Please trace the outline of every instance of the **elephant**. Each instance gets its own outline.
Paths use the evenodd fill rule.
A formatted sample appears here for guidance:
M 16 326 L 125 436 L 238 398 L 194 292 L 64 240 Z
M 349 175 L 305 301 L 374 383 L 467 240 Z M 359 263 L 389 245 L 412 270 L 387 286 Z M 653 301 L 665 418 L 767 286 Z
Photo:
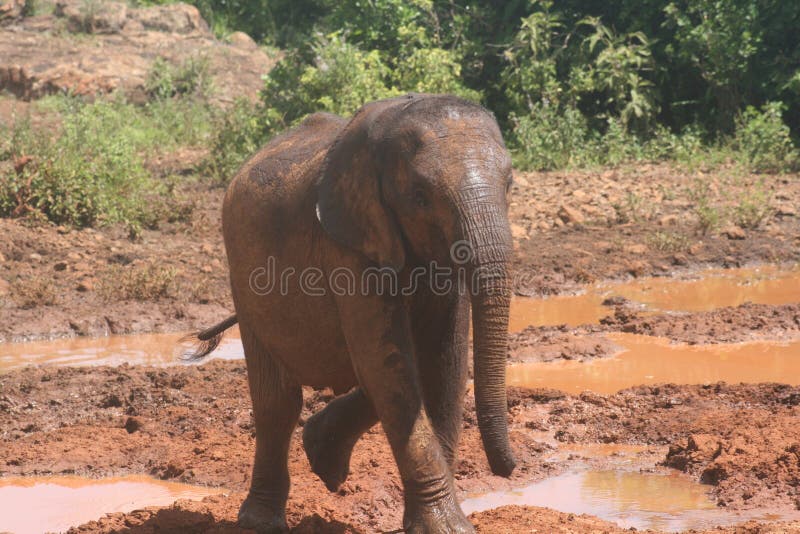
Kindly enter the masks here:
M 311 467 L 332 492 L 348 477 L 351 450 L 361 435 L 381 421 L 401 476 L 404 495 L 403 529 L 411 533 L 475 532 L 455 498 L 453 478 L 467 384 L 470 316 L 472 327 L 474 388 L 479 431 L 492 472 L 508 477 L 516 466 L 508 438 L 505 374 L 511 282 L 509 273 L 512 241 L 508 217 L 508 200 L 512 177 L 511 160 L 494 115 L 480 105 L 450 95 L 411 94 L 364 104 L 350 119 L 318 112 L 265 145 L 240 168 L 226 191 L 221 213 L 235 315 L 195 335 L 201 344 L 193 355 L 200 359 L 216 347 L 225 329 L 239 322 L 255 425 L 255 454 L 251 486 L 237 516 L 241 526 L 263 532 L 286 532 L 285 510 L 289 486 L 287 459 L 290 440 L 302 407 L 302 386 L 331 387 L 337 396 L 304 424 L 302 439 Z M 339 286 L 335 277 L 345 273 L 356 279 L 366 273 L 394 277 L 394 289 L 371 283 Z M 435 285 L 424 272 L 435 267 L 444 283 Z M 316 279 L 313 288 L 303 286 L 297 276 Z

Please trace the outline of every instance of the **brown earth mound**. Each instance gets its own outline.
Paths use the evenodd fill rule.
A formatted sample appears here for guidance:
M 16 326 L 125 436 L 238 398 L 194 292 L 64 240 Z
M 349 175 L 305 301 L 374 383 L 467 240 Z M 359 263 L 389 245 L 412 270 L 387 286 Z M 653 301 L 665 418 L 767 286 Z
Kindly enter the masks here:
M 617 307 L 612 315 L 600 320 L 604 330 L 664 337 L 676 342 L 691 344 L 729 343 L 763 339 L 776 340 L 785 340 L 800 337 L 800 303 L 781 305 L 769 305 L 745 303 L 739 306 L 720 308 L 706 312 L 659 314 L 653 315 L 629 310 L 624 307 Z
M 247 36 L 238 32 L 227 44 L 216 40 L 194 5 L 178 4 L 129 9 L 123 2 L 100 2 L 95 10 L 90 10 L 81 0 L 59 0 L 53 14 L 13 19 L 0 27 L 0 91 L 5 90 L 24 100 L 35 99 L 47 94 L 67 92 L 78 95 L 100 96 L 120 89 L 131 101 L 146 101 L 145 81 L 153 63 L 159 57 L 174 65 L 180 65 L 189 60 L 207 60 L 212 84 L 211 102 L 228 105 L 240 97 L 255 99 L 263 84 L 261 76 L 269 71 L 275 62 Z

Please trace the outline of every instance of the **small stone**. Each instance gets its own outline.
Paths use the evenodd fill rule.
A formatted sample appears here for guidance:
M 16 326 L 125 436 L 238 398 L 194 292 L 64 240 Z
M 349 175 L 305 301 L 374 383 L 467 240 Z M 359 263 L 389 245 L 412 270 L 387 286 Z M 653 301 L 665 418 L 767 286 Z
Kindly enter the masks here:
M 513 222 L 510 226 L 511 231 L 513 239 L 523 239 L 528 237 L 528 232 L 526 228 L 522 225 Z
M 28 256 L 30 260 L 38 262 L 42 260 L 42 255 L 37 253 L 32 253 Z
M 658 222 L 659 226 L 673 226 L 677 224 L 679 219 L 676 214 L 668 214 L 670 215 L 665 215 L 660 218 Z
M 797 212 L 795 208 L 796 207 L 786 204 L 777 207 L 775 213 L 778 217 L 793 217 L 797 215 Z
M 201 252 L 205 254 L 212 254 L 215 252 L 215 248 L 210 244 L 206 243 L 201 246 Z
M 6 261 L 6 257 L 1 253 L 0 254 L 0 263 L 4 263 Z
M 562 204 L 557 214 L 560 219 L 565 223 L 570 223 L 574 224 L 579 225 L 584 223 L 584 217 L 582 213 L 577 209 L 572 207 L 565 204 Z
M 75 252 L 69 252 L 66 257 L 70 260 L 72 261 L 76 261 L 81 259 L 81 255 L 79 253 Z
M 721 232 L 729 239 L 734 240 L 740 240 L 745 239 L 746 235 L 745 231 L 741 228 L 737 226 L 730 226 L 725 229 Z
M 202 266 L 201 266 L 200 270 L 204 273 L 210 273 L 214 270 L 213 269 L 210 265 L 206 264 Z
M 56 229 L 57 233 L 62 234 L 66 234 L 70 232 L 70 228 L 62 225 L 60 225 L 56 227 Z
M 529 187 L 530 183 L 528 179 L 524 176 L 520 174 L 518 174 L 514 176 L 514 183 L 519 186 L 524 187 Z
M 57 271 L 63 271 L 67 269 L 68 264 L 63 261 L 61 261 L 54 264 L 54 270 Z
M 144 427 L 144 423 L 138 418 L 134 417 L 128 417 L 125 423 L 124 427 L 129 434 L 131 434 L 140 430 Z
M 5 280 L 1 278 L 0 279 L 0 297 L 7 295 L 10 293 L 10 283 Z
M 674 265 L 683 266 L 687 265 L 689 263 L 686 255 L 679 253 L 675 253 L 672 258 L 672 262 Z
M 698 242 L 691 245 L 688 249 L 689 254 L 693 256 L 697 255 L 702 251 L 703 247 L 704 246 L 702 242 Z
M 648 249 L 646 245 L 642 244 L 635 244 L 629 245 L 624 247 L 624 251 L 629 254 L 636 255 L 642 255 L 646 253 Z
M 76 287 L 77 291 L 82 292 L 86 292 L 94 290 L 94 281 L 91 279 L 86 279 L 81 281 L 80 281 Z

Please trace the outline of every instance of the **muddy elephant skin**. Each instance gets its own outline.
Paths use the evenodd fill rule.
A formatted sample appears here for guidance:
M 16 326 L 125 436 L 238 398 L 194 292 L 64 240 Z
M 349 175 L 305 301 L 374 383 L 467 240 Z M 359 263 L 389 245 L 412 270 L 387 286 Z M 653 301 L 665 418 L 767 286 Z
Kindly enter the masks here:
M 246 358 L 256 431 L 256 449 L 251 488 L 239 514 L 240 525 L 264 532 L 286 532 L 285 507 L 289 486 L 286 452 L 302 406 L 301 386 L 332 387 L 339 396 L 306 423 L 302 440 L 313 469 L 333 492 L 347 478 L 351 448 L 362 434 L 380 420 L 388 438 L 401 475 L 405 497 L 404 528 L 406 532 L 473 532 L 455 499 L 452 472 L 462 420 L 461 413 L 466 384 L 470 309 L 474 334 L 474 376 L 479 428 L 490 465 L 494 473 L 508 477 L 515 465 L 508 441 L 505 372 L 510 286 L 508 268 L 512 242 L 506 210 L 512 165 L 494 117 L 483 107 L 448 95 L 408 95 L 364 105 L 350 121 L 330 114 L 315 114 L 265 146 L 242 167 L 229 186 L 223 205 L 223 232 L 230 268 L 231 287 Z M 428 275 L 434 266 L 444 269 L 444 289 Z M 209 330 L 205 338 L 217 336 L 233 319 Z M 389 286 L 369 282 L 383 276 L 392 278 Z M 358 283 L 340 285 L 348 276 Z

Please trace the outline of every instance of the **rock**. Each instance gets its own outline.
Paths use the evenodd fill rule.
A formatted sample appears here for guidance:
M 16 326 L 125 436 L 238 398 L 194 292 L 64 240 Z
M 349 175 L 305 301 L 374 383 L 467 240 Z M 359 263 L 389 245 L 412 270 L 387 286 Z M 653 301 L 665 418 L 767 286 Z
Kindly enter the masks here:
M 634 255 L 642 255 L 646 253 L 648 249 L 647 245 L 641 244 L 631 244 L 633 245 L 628 245 L 623 248 L 624 252 Z
M 10 286 L 9 282 L 1 278 L 0 279 L 0 297 L 8 295 L 10 292 Z
M 698 242 L 691 245 L 688 249 L 689 254 L 695 256 L 699 254 L 702 250 L 704 246 L 702 242 Z
M 57 18 L 67 18 L 67 27 L 70 32 L 77 33 L 81 32 L 90 33 L 119 33 L 125 25 L 128 12 L 126 3 L 105 0 L 100 2 L 87 2 L 83 0 L 57 0 L 53 13 Z
M 577 209 L 565 204 L 562 204 L 557 213 L 558 217 L 565 223 L 569 223 L 579 225 L 584 223 L 584 217 L 582 213 Z
M 683 266 L 688 265 L 689 261 L 686 255 L 679 253 L 677 253 L 672 256 L 672 262 L 674 265 Z
M 200 270 L 204 273 L 209 273 L 213 272 L 213 268 L 209 265 L 206 264 L 206 265 L 201 266 Z
M 208 26 L 196 7 L 188 4 L 177 3 L 177 4 L 162 5 L 132 10 L 129 18 L 139 23 L 143 29 L 148 30 L 181 34 L 199 33 L 210 35 Z
M 665 215 L 660 218 L 658 222 L 659 226 L 673 226 L 677 224 L 679 219 L 678 215 L 674 214 L 668 214 L 670 215 Z
M 40 262 L 42 259 L 42 255 L 37 253 L 30 253 L 28 257 L 31 261 L 38 262 Z
M 530 186 L 530 182 L 525 176 L 520 174 L 515 174 L 514 179 L 515 184 L 521 187 L 528 187 Z
M 797 211 L 795 207 L 791 205 L 787 204 L 783 204 L 778 206 L 775 211 L 775 214 L 780 217 L 793 217 L 797 215 Z
M 0 254 L 0 264 L 4 263 L 6 261 L 6 257 L 1 253 Z
M 76 287 L 77 291 L 82 292 L 86 292 L 94 290 L 94 281 L 91 279 L 86 279 L 79 282 Z
M 510 227 L 513 239 L 522 239 L 528 237 L 528 233 L 527 229 L 523 226 L 519 224 L 515 223 L 511 223 Z
M 135 417 L 128 417 L 125 423 L 124 427 L 129 434 L 131 434 L 140 430 L 144 427 L 144 423 L 139 418 Z
M 254 50 L 258 48 L 258 44 L 248 35 L 245 33 L 240 31 L 236 31 L 229 36 L 228 40 L 231 45 L 241 49 L 248 50 Z
M 8 91 L 21 100 L 31 100 L 50 94 L 70 93 L 78 96 L 93 97 L 119 91 L 132 102 L 143 103 L 147 101 L 146 79 L 156 58 L 161 57 L 169 64 L 179 66 L 192 59 L 201 58 L 208 66 L 208 73 L 213 89 L 209 98 L 214 105 L 230 105 L 240 96 L 256 101 L 263 86 L 262 76 L 269 72 L 279 58 L 269 56 L 258 47 L 245 46 L 245 38 L 239 35 L 235 44 L 226 44 L 215 39 L 194 7 L 181 4 L 143 8 L 128 8 L 121 2 L 87 2 L 83 0 L 59 0 L 59 18 L 51 16 L 21 18 L 10 27 L 0 26 L 0 91 Z M 91 39 L 78 39 L 58 28 L 66 23 L 69 28 L 87 23 L 96 32 Z M 88 18 L 85 5 L 100 5 Z
M 65 261 L 60 261 L 54 264 L 54 270 L 57 271 L 63 271 L 67 269 L 68 265 Z
M 201 246 L 201 251 L 203 254 L 212 255 L 215 251 L 215 247 L 208 243 L 206 243 Z
M 589 197 L 585 192 L 580 189 L 576 189 L 576 190 L 572 192 L 572 196 L 579 202 L 582 203 L 587 201 Z
M 735 225 L 731 225 L 723 230 L 722 233 L 724 235 L 729 239 L 734 240 L 740 240 L 745 239 L 746 235 L 745 231 L 741 228 Z
M 15 19 L 21 17 L 22 15 L 24 4 L 24 0 L 9 0 L 4 2 L 0 2 L 0 22 Z

